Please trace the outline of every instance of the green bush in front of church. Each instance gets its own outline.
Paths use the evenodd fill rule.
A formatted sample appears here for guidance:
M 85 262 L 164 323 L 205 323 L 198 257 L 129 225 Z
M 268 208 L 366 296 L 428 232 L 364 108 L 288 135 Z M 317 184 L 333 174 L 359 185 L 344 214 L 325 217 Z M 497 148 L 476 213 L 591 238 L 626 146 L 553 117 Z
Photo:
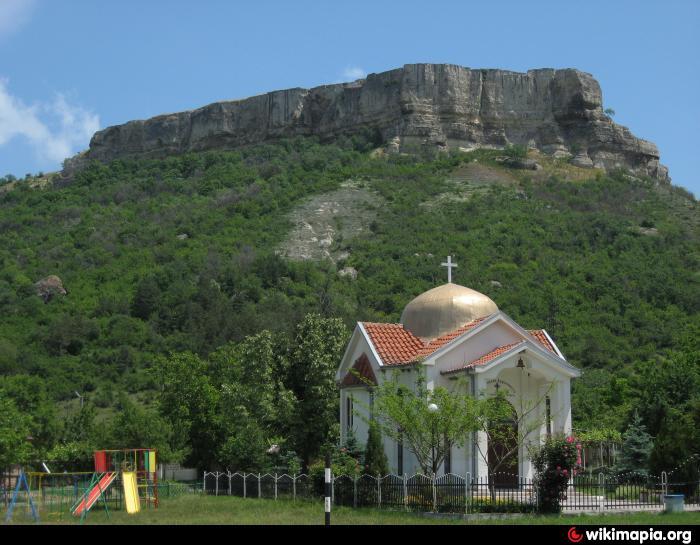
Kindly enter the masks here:
M 380 428 L 374 420 L 371 420 L 369 424 L 368 437 L 364 454 L 364 472 L 369 475 L 373 475 L 386 476 L 389 472 L 388 465 L 388 461 L 384 450 Z

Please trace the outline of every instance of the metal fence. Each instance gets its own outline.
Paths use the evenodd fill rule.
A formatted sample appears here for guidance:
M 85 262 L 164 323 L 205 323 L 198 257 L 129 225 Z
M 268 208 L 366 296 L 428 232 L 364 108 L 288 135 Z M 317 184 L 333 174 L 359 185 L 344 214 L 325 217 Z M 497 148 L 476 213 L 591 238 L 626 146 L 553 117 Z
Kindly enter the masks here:
M 311 477 L 305 474 L 296 475 L 278 474 L 236 473 L 226 472 L 205 472 L 201 486 L 201 492 L 210 495 L 227 495 L 251 498 L 285 499 L 310 498 L 317 496 L 313 491 L 313 483 Z
M 429 511 L 463 513 L 513 513 L 534 512 L 537 508 L 537 488 L 531 479 L 503 474 L 474 479 L 469 475 L 446 474 L 435 478 L 419 474 L 375 476 L 365 475 L 334 475 L 332 481 L 332 500 L 334 505 L 352 507 L 368 507 L 398 509 L 410 511 Z M 563 511 L 650 510 L 663 508 L 665 494 L 684 494 L 686 506 L 700 507 L 700 481 L 684 482 L 670 482 L 666 473 L 660 478 L 638 474 L 629 474 L 606 477 L 601 474 L 597 476 L 579 475 L 571 480 L 562 503 Z M 205 472 L 200 491 L 212 495 L 276 499 L 317 499 L 323 496 L 323 476 L 314 477 L 304 474 L 299 475 L 216 472 Z

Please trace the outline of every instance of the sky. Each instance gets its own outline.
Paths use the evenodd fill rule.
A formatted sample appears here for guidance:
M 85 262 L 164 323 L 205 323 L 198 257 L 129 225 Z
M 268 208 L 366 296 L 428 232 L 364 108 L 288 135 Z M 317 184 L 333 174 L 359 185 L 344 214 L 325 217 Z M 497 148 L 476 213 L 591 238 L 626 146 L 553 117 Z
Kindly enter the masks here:
M 537 1 L 507 0 L 471 1 L 323 1 L 141 0 L 0 0 L 0 175 L 58 171 L 63 159 L 87 147 L 91 136 L 99 128 L 165 113 L 191 109 L 219 100 L 242 98 L 274 90 L 353 80 L 368 74 L 420 62 L 450 63 L 475 68 L 498 68 L 522 71 L 534 68 L 576 68 L 591 73 L 602 84 L 604 107 L 615 109 L 615 121 L 629 127 L 634 135 L 655 142 L 674 182 L 700 195 L 700 29 L 700 3 L 696 0 Z

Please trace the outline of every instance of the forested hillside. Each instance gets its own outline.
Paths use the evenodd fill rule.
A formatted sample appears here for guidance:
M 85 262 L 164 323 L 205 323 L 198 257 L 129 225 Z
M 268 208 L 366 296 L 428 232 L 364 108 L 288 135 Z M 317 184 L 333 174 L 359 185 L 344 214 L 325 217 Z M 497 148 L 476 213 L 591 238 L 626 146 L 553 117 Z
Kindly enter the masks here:
M 322 443 L 333 439 L 336 396 L 332 375 L 355 320 L 397 321 L 405 304 L 417 294 L 445 281 L 439 263 L 450 253 L 459 264 L 453 281 L 485 293 L 525 328 L 547 328 L 570 362 L 585 370 L 573 389 L 574 426 L 583 430 L 624 430 L 636 410 L 658 441 L 674 445 L 673 429 L 697 431 L 700 420 L 700 267 L 700 240 L 697 201 L 684 190 L 626 174 L 577 169 L 561 161 L 543 161 L 543 171 L 513 170 L 496 161 L 499 152 L 383 156 L 372 152 L 372 138 L 353 138 L 326 145 L 304 138 L 228 152 L 193 153 L 160 160 L 138 159 L 93 164 L 64 186 L 18 182 L 0 189 L 0 430 L 0 465 L 16 456 L 72 460 L 96 444 L 157 443 L 166 457 L 204 465 L 218 462 L 253 467 L 257 464 L 251 445 L 285 444 L 306 462 L 312 461 Z M 332 240 L 334 260 L 288 260 L 278 254 L 293 226 L 291 213 L 310 198 L 333 191 L 349 181 L 377 196 L 365 234 Z M 35 283 L 51 275 L 59 276 L 67 293 L 39 298 Z M 456 175 L 470 165 L 480 165 L 496 177 L 473 183 Z M 345 267 L 357 270 L 357 277 L 337 274 Z M 87 402 L 79 412 L 76 390 Z M 319 426 L 299 426 L 317 417 Z

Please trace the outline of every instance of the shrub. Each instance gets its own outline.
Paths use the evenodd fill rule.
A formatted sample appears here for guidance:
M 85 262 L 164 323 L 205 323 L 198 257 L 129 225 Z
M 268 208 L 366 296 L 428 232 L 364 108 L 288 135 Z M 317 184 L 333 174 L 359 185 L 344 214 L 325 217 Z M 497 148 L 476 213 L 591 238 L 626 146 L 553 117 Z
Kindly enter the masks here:
M 527 148 L 522 145 L 514 145 L 510 144 L 505 147 L 504 152 L 510 159 L 523 159 L 527 157 Z
M 487 513 L 524 513 L 533 512 L 535 509 L 535 505 L 523 502 L 511 500 L 499 499 L 493 500 L 489 498 L 475 498 L 470 504 L 470 512 Z
M 335 447 L 331 454 L 331 467 L 333 477 L 344 475 L 351 477 L 359 476 L 361 472 L 361 466 L 359 461 L 346 452 L 345 447 L 339 448 Z M 321 458 L 309 465 L 309 475 L 312 480 L 314 488 L 317 494 L 321 495 L 323 494 L 325 478 L 324 479 L 325 462 L 325 458 Z
M 535 488 L 537 492 L 538 504 L 538 510 L 543 513 L 559 513 L 561 509 L 561 503 L 566 497 L 566 491 L 570 477 L 576 474 L 577 468 L 577 444 L 573 436 L 568 437 L 553 437 L 547 440 L 533 456 L 532 461 L 535 471 Z
M 379 427 L 375 421 L 371 421 L 369 427 L 368 438 L 364 455 L 365 474 L 374 475 L 385 475 L 389 473 L 387 457 L 384 450 L 381 433 Z

